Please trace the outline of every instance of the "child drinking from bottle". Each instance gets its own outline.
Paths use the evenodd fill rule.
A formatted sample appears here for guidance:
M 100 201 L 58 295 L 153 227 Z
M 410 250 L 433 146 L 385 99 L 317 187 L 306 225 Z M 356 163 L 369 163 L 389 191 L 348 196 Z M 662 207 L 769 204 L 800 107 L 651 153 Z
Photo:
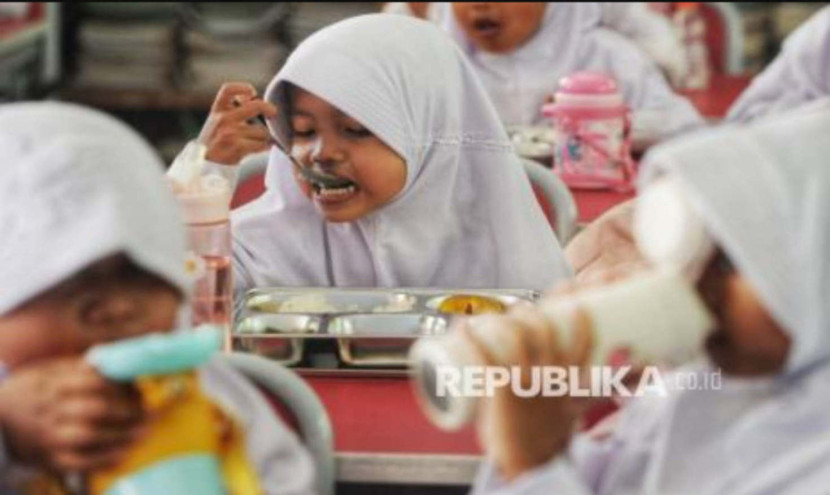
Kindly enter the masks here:
M 4 240 L 0 247 L 0 448 L 0 492 L 5 493 L 39 493 L 40 474 L 89 473 L 118 463 L 132 444 L 142 438 L 150 421 L 133 386 L 106 381 L 84 358 L 85 351 L 94 345 L 176 328 L 179 311 L 192 286 L 184 267 L 184 234 L 176 203 L 165 187 L 160 160 L 145 141 L 125 125 L 104 114 L 75 105 L 47 102 L 4 105 L 0 110 L 0 227 Z M 313 480 L 312 461 L 295 436 L 276 420 L 264 398 L 240 375 L 223 362 L 215 359 L 201 369 L 201 385 L 207 394 L 235 416 L 247 431 L 246 450 L 267 493 L 311 493 Z
M 645 185 L 661 173 L 683 185 L 689 202 L 717 246 L 696 287 L 718 322 L 705 341 L 706 359 L 676 370 L 674 375 L 701 380 L 713 372 L 723 372 L 721 387 L 670 386 L 667 395 L 651 394 L 633 399 L 622 411 L 614 427 L 603 437 L 571 434 L 581 405 L 573 396 L 518 398 L 505 389 L 486 404 L 480 429 L 492 461 L 479 475 L 473 494 L 546 494 L 554 490 L 577 494 L 665 493 L 678 494 L 723 494 L 822 493 L 828 482 L 830 420 L 826 413 L 830 365 L 830 317 L 828 301 L 830 226 L 830 170 L 825 166 L 830 128 L 830 107 L 825 101 L 823 107 L 742 128 L 726 128 L 659 147 L 647 158 Z M 496 364 L 574 366 L 585 364 L 591 354 L 590 322 L 583 322 L 582 338 L 566 343 L 555 339 L 540 351 L 541 338 L 550 333 L 549 323 L 538 311 L 524 309 L 502 319 L 504 333 L 515 337 L 516 351 Z

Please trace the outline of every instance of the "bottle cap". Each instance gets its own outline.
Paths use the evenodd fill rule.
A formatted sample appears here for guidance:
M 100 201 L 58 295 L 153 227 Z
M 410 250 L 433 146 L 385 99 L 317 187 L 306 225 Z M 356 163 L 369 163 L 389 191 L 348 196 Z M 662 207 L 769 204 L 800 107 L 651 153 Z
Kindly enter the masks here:
M 181 207 L 187 224 L 203 224 L 227 221 L 230 213 L 231 190 L 230 185 L 226 179 L 217 174 L 202 175 L 207 150 L 205 146 L 193 140 L 185 148 L 170 167 L 167 176 L 173 191 Z

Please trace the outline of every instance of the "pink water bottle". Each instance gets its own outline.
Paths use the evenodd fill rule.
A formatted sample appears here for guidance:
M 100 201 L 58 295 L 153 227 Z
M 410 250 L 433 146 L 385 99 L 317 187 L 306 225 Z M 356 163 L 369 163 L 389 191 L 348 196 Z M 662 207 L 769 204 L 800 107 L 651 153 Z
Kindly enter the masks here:
M 575 73 L 561 79 L 553 103 L 545 104 L 542 113 L 551 120 L 555 132 L 554 157 L 554 169 L 568 186 L 576 188 L 609 188 L 628 191 L 633 187 L 634 165 L 631 155 L 630 124 L 630 110 L 624 102 L 616 80 L 603 73 L 586 71 Z

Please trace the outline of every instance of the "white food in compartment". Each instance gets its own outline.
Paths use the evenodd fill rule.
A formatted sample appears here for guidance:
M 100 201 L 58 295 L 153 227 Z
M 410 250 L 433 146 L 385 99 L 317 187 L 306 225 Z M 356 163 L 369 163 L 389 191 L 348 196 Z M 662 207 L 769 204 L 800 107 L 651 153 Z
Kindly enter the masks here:
M 408 312 L 413 310 L 416 302 L 416 298 L 404 295 L 392 295 L 388 296 L 389 300 L 387 304 L 382 306 L 378 306 L 372 309 L 372 312 L 377 313 L 393 313 Z

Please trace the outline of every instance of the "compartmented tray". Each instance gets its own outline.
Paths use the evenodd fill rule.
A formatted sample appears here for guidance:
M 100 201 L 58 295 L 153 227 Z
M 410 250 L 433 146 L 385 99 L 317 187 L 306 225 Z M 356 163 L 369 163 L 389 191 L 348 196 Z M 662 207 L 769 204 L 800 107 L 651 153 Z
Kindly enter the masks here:
M 522 301 L 533 302 L 539 298 L 539 292 L 530 290 L 471 289 L 424 289 L 412 288 L 378 289 L 322 288 L 262 288 L 249 291 L 245 298 L 233 332 L 233 346 L 235 350 L 258 354 L 290 366 L 305 364 L 315 368 L 360 367 L 406 367 L 409 348 L 417 338 L 443 334 L 448 330 L 450 319 L 457 314 L 474 314 L 482 312 L 499 312 Z

